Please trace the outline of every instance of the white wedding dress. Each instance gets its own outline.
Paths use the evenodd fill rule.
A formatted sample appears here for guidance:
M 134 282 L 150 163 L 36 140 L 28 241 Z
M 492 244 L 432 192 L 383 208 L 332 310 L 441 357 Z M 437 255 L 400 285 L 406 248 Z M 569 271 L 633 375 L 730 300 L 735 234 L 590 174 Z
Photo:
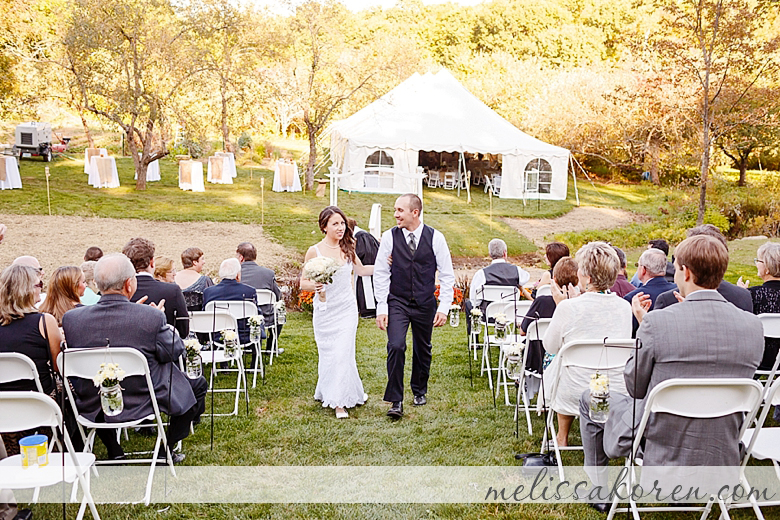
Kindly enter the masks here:
M 356 364 L 356 349 L 355 345 L 358 320 L 358 309 L 352 282 L 353 264 L 349 261 L 336 272 L 331 284 L 325 286 L 326 301 L 322 302 L 317 294 L 314 298 L 313 324 L 315 339 L 319 355 L 318 370 L 318 379 L 314 399 L 322 402 L 322 406 L 332 408 L 341 407 L 348 408 L 364 404 L 366 397 Z M 318 256 L 322 256 L 319 250 L 314 246 Z

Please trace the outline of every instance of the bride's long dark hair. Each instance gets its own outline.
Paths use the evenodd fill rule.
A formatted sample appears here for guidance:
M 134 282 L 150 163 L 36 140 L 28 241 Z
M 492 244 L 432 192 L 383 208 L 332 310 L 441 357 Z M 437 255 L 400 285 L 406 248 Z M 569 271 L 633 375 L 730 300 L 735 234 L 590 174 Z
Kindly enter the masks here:
M 355 242 L 352 229 L 347 225 L 347 218 L 341 209 L 336 206 L 328 206 L 321 211 L 318 219 L 319 227 L 324 234 L 330 219 L 334 214 L 340 215 L 344 221 L 345 231 L 343 236 L 339 243 L 341 251 L 343 252 L 347 260 L 355 264 Z

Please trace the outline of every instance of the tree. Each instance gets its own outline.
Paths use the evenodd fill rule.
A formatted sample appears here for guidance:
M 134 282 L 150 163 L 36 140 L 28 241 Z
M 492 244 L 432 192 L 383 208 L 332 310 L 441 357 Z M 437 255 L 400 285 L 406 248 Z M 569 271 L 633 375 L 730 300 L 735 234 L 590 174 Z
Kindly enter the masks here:
M 137 175 L 136 189 L 145 190 L 147 166 L 152 162 L 167 155 L 163 128 L 166 105 L 195 70 L 191 63 L 197 54 L 190 45 L 190 32 L 175 15 L 172 6 L 164 0 L 74 0 L 71 5 L 71 14 L 63 41 L 69 69 L 75 80 L 86 109 L 118 125 L 124 132 Z
M 776 31 L 766 31 L 767 27 L 777 18 L 776 8 L 771 0 L 657 0 L 661 20 L 658 30 L 647 39 L 669 66 L 680 66 L 683 73 L 697 86 L 698 100 L 696 108 L 700 138 L 699 154 L 700 184 L 697 224 L 702 224 L 706 207 L 706 193 L 710 167 L 711 148 L 718 137 L 731 126 L 724 123 L 722 115 L 730 113 L 742 102 L 758 80 L 775 72 L 777 64 L 774 55 L 780 41 Z M 727 96 L 726 92 L 735 92 L 734 96 Z
M 349 14 L 341 4 L 330 2 L 323 3 L 309 1 L 296 8 L 295 14 L 290 20 L 290 40 L 295 68 L 295 89 L 299 97 L 309 144 L 308 162 L 306 169 L 306 187 L 313 188 L 314 170 L 317 159 L 317 139 L 335 114 L 359 91 L 370 88 L 383 70 L 383 65 L 374 63 L 372 46 L 363 40 L 356 42 L 350 41 L 348 30 L 350 26 Z

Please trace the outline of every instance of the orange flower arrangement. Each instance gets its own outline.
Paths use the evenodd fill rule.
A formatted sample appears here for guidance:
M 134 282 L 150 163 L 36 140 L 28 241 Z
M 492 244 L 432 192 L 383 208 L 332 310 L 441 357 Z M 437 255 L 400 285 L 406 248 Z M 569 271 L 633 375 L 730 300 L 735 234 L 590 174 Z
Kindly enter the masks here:
M 299 308 L 309 310 L 313 308 L 313 299 L 315 294 L 314 291 L 300 291 L 299 295 L 298 304 Z
M 457 287 L 454 287 L 454 292 L 452 305 L 462 305 L 463 301 L 463 291 Z M 436 284 L 436 289 L 434 294 L 437 300 L 439 300 L 440 292 L 440 285 Z

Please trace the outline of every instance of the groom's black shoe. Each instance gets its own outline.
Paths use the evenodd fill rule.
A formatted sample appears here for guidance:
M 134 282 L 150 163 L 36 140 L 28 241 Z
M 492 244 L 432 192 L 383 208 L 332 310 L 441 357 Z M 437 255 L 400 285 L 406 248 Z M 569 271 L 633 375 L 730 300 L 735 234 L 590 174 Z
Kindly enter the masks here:
M 396 419 L 400 419 L 403 415 L 403 403 L 399 401 L 400 402 L 393 402 L 391 408 L 387 411 L 387 416 Z
M 426 396 L 425 394 L 417 396 L 414 396 L 413 402 L 414 406 L 421 406 L 426 404 L 427 402 Z

